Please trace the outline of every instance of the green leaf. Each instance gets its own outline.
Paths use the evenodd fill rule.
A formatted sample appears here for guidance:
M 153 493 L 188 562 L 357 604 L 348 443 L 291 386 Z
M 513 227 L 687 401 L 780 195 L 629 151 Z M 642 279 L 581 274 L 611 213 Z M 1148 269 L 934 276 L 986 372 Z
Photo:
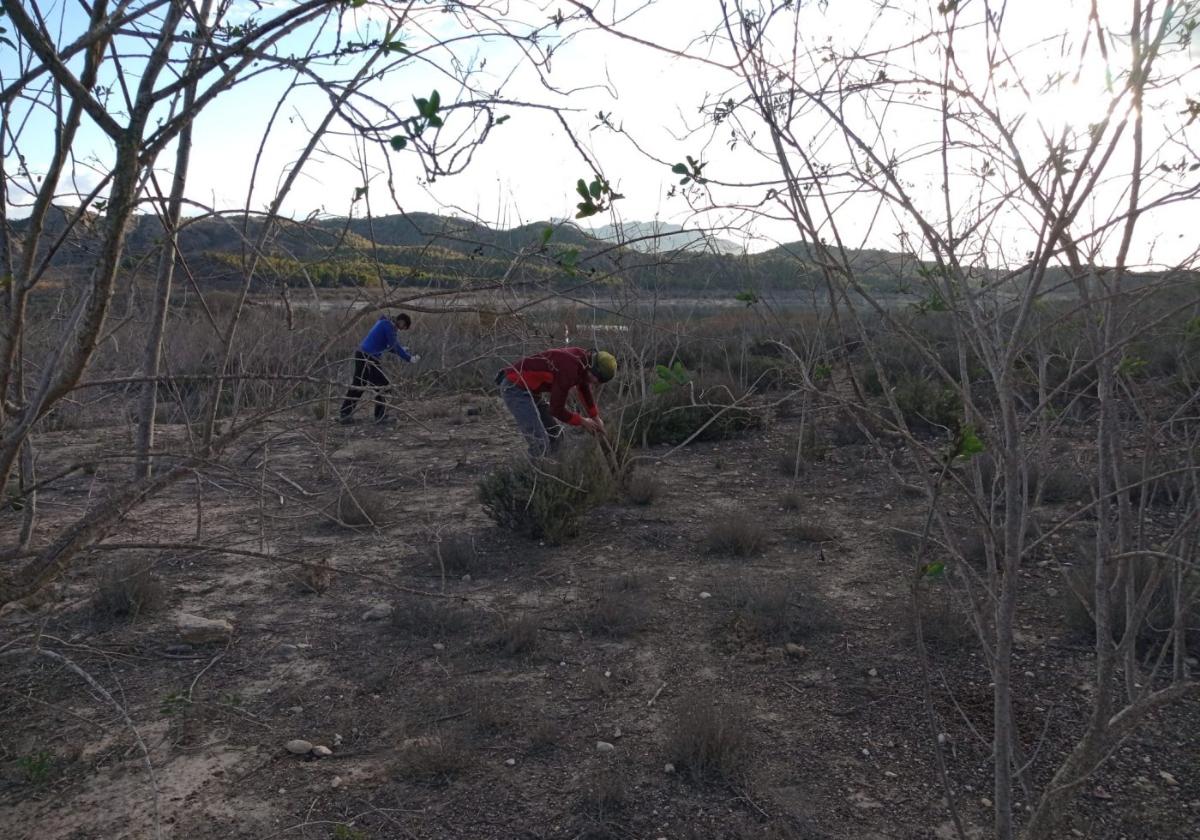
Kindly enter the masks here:
M 368 188 L 365 186 L 355 187 L 353 201 L 357 201 L 367 194 Z
M 656 394 L 661 394 L 670 390 L 673 386 L 670 382 L 663 380 L 657 380 L 652 385 L 652 391 Z
M 409 51 L 404 43 L 400 41 L 387 41 L 382 44 L 381 47 L 385 52 L 395 52 L 408 53 Z
M 676 377 L 682 379 L 686 379 L 687 373 L 682 361 L 676 360 L 672 367 L 671 372 Z
M 429 103 L 427 99 L 423 98 L 413 98 L 419 113 L 422 116 L 428 116 L 429 112 Z
M 602 194 L 602 186 L 599 180 L 593 180 L 589 186 L 589 192 L 594 199 L 599 199 Z
M 672 373 L 671 369 L 664 365 L 658 364 L 655 369 L 660 379 L 665 380 L 669 379 Z
M 428 123 L 431 127 L 438 128 L 442 127 L 443 123 L 442 119 L 436 116 L 432 115 L 427 118 Z
M 575 218 L 586 218 L 594 215 L 598 212 L 598 208 L 594 205 L 589 203 L 579 203 L 577 205 L 578 211 Z
M 752 291 L 745 291 L 735 294 L 735 300 L 745 303 L 748 306 L 755 304 L 759 301 L 759 297 Z
M 985 451 L 985 445 L 978 436 L 973 426 L 969 424 L 963 426 L 956 443 L 956 447 L 954 457 L 959 457 L 970 458 Z
M 588 191 L 587 185 L 583 178 L 577 181 L 576 191 L 584 200 L 586 202 L 590 203 L 590 194 Z
M 937 577 L 943 574 L 945 569 L 945 564 L 941 561 L 935 561 L 924 564 L 919 571 L 923 577 L 932 578 Z
M 406 146 L 408 141 L 404 136 L 396 135 L 390 138 L 390 144 L 393 149 L 397 151 L 403 150 Z
M 511 115 L 504 115 L 497 118 L 494 122 L 495 125 L 500 125 L 509 120 Z
M 429 102 L 430 113 L 436 113 L 440 107 L 440 93 L 435 89 L 431 94 Z
M 547 227 L 542 230 L 541 236 L 541 241 L 543 245 L 547 244 L 551 238 L 554 232 L 552 227 Z
M 671 167 L 671 171 L 676 174 L 685 175 L 689 172 L 688 168 L 685 164 L 681 163 L 677 163 Z
M 565 266 L 572 267 L 576 265 L 579 257 L 579 250 L 576 248 L 570 248 L 564 252 L 560 258 L 560 262 Z

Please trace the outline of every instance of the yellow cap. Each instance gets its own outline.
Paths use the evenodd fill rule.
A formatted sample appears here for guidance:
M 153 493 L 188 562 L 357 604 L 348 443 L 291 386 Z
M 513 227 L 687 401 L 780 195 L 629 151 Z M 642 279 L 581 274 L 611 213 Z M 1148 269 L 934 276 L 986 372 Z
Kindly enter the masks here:
M 614 377 L 617 371 L 617 361 L 615 357 L 612 353 L 605 351 L 596 351 L 593 356 L 591 368 L 596 377 L 602 382 L 608 382 Z

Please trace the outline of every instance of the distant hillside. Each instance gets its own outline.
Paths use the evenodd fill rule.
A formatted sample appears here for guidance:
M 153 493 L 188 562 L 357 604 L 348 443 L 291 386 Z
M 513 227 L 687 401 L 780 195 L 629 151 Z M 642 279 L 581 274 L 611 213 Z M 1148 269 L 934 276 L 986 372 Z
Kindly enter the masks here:
M 823 289 L 823 274 L 806 246 L 798 242 L 757 254 L 741 253 L 729 242 L 663 223 L 624 224 L 619 241 L 610 227 L 587 233 L 571 222 L 535 222 L 511 229 L 495 229 L 466 219 L 421 213 L 409 213 L 370 218 L 332 218 L 278 223 L 257 262 L 254 278 L 262 285 L 354 286 L 377 283 L 442 288 L 473 287 L 501 282 L 572 288 L 588 284 L 631 285 L 684 294 L 751 291 L 761 294 L 797 294 Z M 180 232 L 180 253 L 192 277 L 210 287 L 242 282 L 252 247 L 261 234 L 261 219 L 232 216 L 187 219 Z M 849 254 L 858 281 L 879 293 L 903 293 L 919 282 L 918 263 L 913 257 L 869 248 Z M 160 221 L 153 215 L 135 216 L 127 240 L 125 268 L 141 278 L 152 275 L 162 239 Z M 89 218 L 67 237 L 52 261 L 53 270 L 66 278 L 89 270 L 97 250 L 97 219 Z M 46 226 L 52 237 L 64 229 L 65 210 L 55 210 Z M 21 222 L 13 222 L 14 232 L 20 236 Z

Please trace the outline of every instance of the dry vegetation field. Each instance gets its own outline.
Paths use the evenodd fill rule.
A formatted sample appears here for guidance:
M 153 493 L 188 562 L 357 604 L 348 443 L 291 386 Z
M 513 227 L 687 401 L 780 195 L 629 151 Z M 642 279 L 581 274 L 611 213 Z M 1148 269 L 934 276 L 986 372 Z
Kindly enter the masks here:
M 624 435 L 651 445 L 622 448 L 619 482 L 579 436 L 557 474 L 594 491 L 572 495 L 550 475 L 533 476 L 511 457 L 521 446 L 500 401 L 483 388 L 436 387 L 444 372 L 403 379 L 394 426 L 332 424 L 318 395 L 272 419 L 227 451 L 220 468 L 200 472 L 141 505 L 39 601 L 3 613 L 0 633 L 59 654 L 6 660 L 0 676 L 0 818 L 13 838 L 322 838 L 953 838 L 935 758 L 933 720 L 969 837 L 985 837 L 990 823 L 992 694 L 982 650 L 963 605 L 956 566 L 920 583 L 930 675 L 927 688 L 915 646 L 909 591 L 917 542 L 928 510 L 923 471 L 901 439 L 881 434 L 872 443 L 840 408 L 816 395 L 801 405 L 769 363 L 726 353 L 729 388 L 758 383 L 747 414 L 725 413 L 720 438 L 678 447 L 652 441 L 678 430 L 627 414 Z M 1032 786 L 1040 786 L 1081 730 L 1092 691 L 1091 619 L 1074 592 L 1086 567 L 1090 482 L 1071 458 L 1092 434 L 1085 419 L 1057 427 L 1032 527 L 1041 536 L 1020 572 L 1014 711 Z M 1168 840 L 1200 834 L 1200 705 L 1193 699 L 1161 710 L 1111 754 L 1077 797 L 1061 836 Z M 85 463 L 39 497 L 44 522 L 69 521 L 128 464 L 128 427 L 90 425 L 75 417 L 39 438 L 42 476 Z M 983 564 L 984 547 L 965 498 L 945 501 L 965 561 Z M 187 399 L 163 404 L 162 450 L 188 448 Z M 1171 491 L 1148 491 L 1147 521 L 1167 533 L 1183 513 Z M 480 502 L 508 503 L 512 530 L 498 527 Z M 631 402 L 629 386 L 601 397 L 608 409 Z M 549 492 L 552 514 L 539 523 L 534 497 Z M 693 333 L 730 328 L 727 315 Z M 952 469 L 963 475 L 980 465 L 960 460 Z

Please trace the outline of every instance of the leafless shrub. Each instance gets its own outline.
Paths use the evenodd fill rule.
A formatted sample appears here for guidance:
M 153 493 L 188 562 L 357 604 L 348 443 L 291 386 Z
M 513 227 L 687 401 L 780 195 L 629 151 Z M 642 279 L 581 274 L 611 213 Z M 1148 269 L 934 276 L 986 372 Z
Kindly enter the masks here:
M 803 506 L 803 496 L 798 490 L 789 490 L 782 495 L 780 501 L 781 506 L 785 511 L 794 512 L 801 510 Z
M 335 518 L 339 524 L 350 527 L 375 526 L 383 524 L 387 521 L 389 508 L 386 497 L 377 491 L 364 487 L 343 488 L 339 493 L 334 509 Z
M 667 759 L 697 783 L 719 780 L 737 781 L 748 765 L 750 741 L 748 720 L 736 706 L 703 693 L 683 697 L 669 726 L 667 741 Z
M 646 506 L 651 504 L 660 495 L 664 485 L 657 477 L 643 470 L 634 470 L 626 480 L 624 489 L 629 500 L 637 505 Z
M 160 609 L 164 606 L 166 594 L 163 585 L 152 573 L 152 566 L 130 558 L 111 564 L 101 573 L 93 599 L 93 609 L 98 616 L 105 619 L 124 618 L 135 620 L 142 614 Z
M 515 657 L 529 654 L 537 647 L 539 623 L 534 615 L 527 613 L 515 616 L 505 615 L 498 618 L 489 644 L 505 656 Z
M 465 609 L 455 606 L 444 598 L 405 596 L 394 603 L 391 615 L 392 627 L 408 638 L 425 639 L 437 639 L 449 637 L 469 631 L 476 623 L 473 615 Z
M 761 552 L 765 544 L 765 538 L 761 529 L 745 512 L 726 512 L 713 517 L 705 536 L 705 546 L 710 553 L 741 557 L 745 557 Z

